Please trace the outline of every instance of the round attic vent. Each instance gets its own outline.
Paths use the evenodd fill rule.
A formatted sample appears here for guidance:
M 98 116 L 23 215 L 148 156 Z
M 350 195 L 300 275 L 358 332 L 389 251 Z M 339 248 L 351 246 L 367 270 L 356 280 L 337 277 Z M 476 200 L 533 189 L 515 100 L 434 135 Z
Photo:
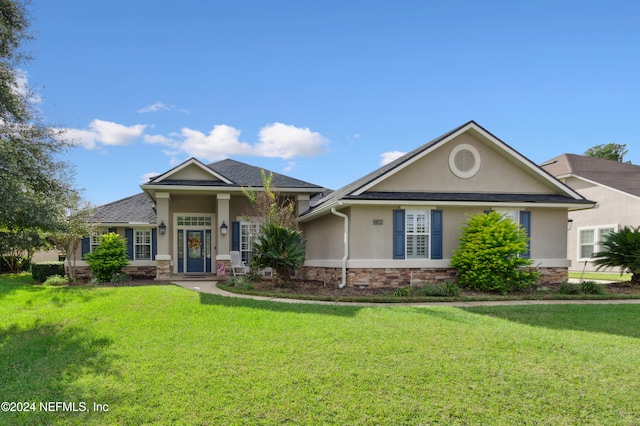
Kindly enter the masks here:
M 473 146 L 466 144 L 462 144 L 455 147 L 451 152 L 449 156 L 449 166 L 452 172 L 457 176 L 461 178 L 469 178 L 475 175 L 478 171 L 480 167 L 480 157 L 478 151 Z

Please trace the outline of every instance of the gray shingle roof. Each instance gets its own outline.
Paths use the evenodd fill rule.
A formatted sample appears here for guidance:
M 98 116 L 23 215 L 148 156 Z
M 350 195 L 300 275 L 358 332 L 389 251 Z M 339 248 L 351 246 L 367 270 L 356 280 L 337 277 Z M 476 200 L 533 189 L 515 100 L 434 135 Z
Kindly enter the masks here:
M 574 175 L 617 189 L 635 196 L 640 196 L 640 166 L 602 159 L 573 154 L 562 154 L 542 164 L 541 167 L 553 176 Z
M 153 201 L 144 193 L 140 193 L 120 200 L 97 207 L 94 216 L 91 220 L 92 222 L 107 223 L 156 223 L 156 213 Z
M 439 192 L 378 192 L 374 191 L 355 196 L 348 195 L 343 199 L 368 200 L 412 201 L 444 201 L 449 202 L 453 201 L 474 202 L 516 202 L 539 203 L 569 203 L 573 204 L 577 203 L 592 204 L 587 200 L 580 200 L 557 194 L 523 194 L 501 193 L 461 193 Z
M 262 168 L 254 166 L 231 159 L 224 160 L 206 165 L 216 172 L 239 186 L 262 187 L 261 172 Z M 322 186 L 311 183 L 287 176 L 272 171 L 273 175 L 273 179 L 272 183 L 278 188 L 307 188 L 317 190 L 324 190 Z M 264 169 L 268 176 L 271 171 Z

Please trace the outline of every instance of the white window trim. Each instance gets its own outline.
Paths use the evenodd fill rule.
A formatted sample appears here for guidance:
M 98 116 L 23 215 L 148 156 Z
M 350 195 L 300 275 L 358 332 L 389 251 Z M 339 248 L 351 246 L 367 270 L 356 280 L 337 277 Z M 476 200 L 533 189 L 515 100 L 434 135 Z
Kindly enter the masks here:
M 99 245 L 101 236 L 106 234 L 109 233 L 108 228 L 104 227 L 99 227 L 90 236 L 89 252 L 93 252 L 95 247 Z
M 153 260 L 153 233 L 151 227 L 145 227 L 143 228 L 133 228 L 133 254 L 132 252 L 133 261 L 149 261 Z M 137 254 L 137 249 L 136 251 L 137 246 L 149 246 L 149 259 L 138 259 Z M 136 234 L 140 231 L 149 231 L 149 243 L 141 244 L 137 244 L 137 236 Z
M 580 262 L 589 261 L 593 261 L 594 257 L 581 257 L 581 233 L 584 231 L 593 230 L 594 234 L 593 253 L 601 252 L 601 245 L 599 239 L 600 231 L 604 229 L 612 229 L 616 233 L 619 229 L 619 224 L 608 224 L 606 225 L 589 226 L 581 227 L 577 228 L 577 237 L 576 241 L 577 251 L 577 260 Z
M 255 241 L 263 226 L 262 221 L 254 220 L 248 220 L 250 221 L 244 220 L 240 221 L 240 251 L 241 259 L 248 264 L 248 262 L 252 256 L 253 251 L 252 248 L 252 242 Z M 257 227 L 257 231 L 256 235 L 252 237 L 252 241 L 247 241 L 248 245 L 244 249 L 243 245 L 245 242 L 244 230 L 249 227 Z
M 405 260 L 427 260 L 431 259 L 431 209 L 405 209 L 405 230 L 404 234 L 405 240 Z M 408 237 L 411 236 L 426 236 L 426 249 L 427 257 L 409 257 L 409 248 Z M 426 232 L 409 232 L 408 227 L 409 222 L 407 218 L 408 214 L 424 214 L 425 216 Z

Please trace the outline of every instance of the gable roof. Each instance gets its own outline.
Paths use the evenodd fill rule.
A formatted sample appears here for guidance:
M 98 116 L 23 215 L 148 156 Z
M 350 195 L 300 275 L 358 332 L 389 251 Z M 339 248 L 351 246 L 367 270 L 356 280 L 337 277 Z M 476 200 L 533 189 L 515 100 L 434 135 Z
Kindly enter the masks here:
M 337 190 L 323 196 L 314 198 L 311 202 L 311 209 L 303 214 L 302 217 L 313 215 L 330 208 L 343 200 L 377 200 L 381 201 L 398 200 L 429 201 L 452 201 L 469 202 L 471 197 L 465 193 L 457 193 L 451 192 L 443 198 L 442 193 L 434 198 L 435 193 L 429 192 L 394 193 L 380 192 L 366 192 L 367 190 L 413 163 L 449 141 L 466 132 L 470 132 L 475 136 L 484 140 L 516 159 L 522 167 L 526 169 L 540 180 L 546 182 L 560 193 L 552 197 L 531 197 L 527 202 L 550 202 L 572 204 L 593 204 L 571 188 L 556 179 L 541 169 L 537 165 L 489 132 L 472 120 L 456 128 L 409 152 L 403 156 L 377 169 L 363 177 Z M 499 199 L 505 202 L 523 202 L 522 194 L 494 194 L 494 201 Z M 476 201 L 490 201 L 487 197 L 491 198 L 491 194 L 485 194 L 484 198 L 475 196 Z
M 156 211 L 153 201 L 144 193 L 140 193 L 135 195 L 113 202 L 97 207 L 94 216 L 89 220 L 92 222 L 114 224 L 123 223 L 125 224 L 156 223 Z
M 234 188 L 247 187 L 262 187 L 261 170 L 264 170 L 268 174 L 273 172 L 273 185 L 279 189 L 308 189 L 312 192 L 321 192 L 326 189 L 321 186 L 264 169 L 231 159 L 226 159 L 206 165 L 194 158 L 190 159 L 168 171 L 152 179 L 143 185 L 143 188 L 162 185 L 181 186 L 214 186 Z M 212 180 L 176 179 L 171 179 L 171 177 L 187 167 L 192 165 L 201 168 L 211 174 Z
M 574 154 L 562 154 L 542 164 L 541 167 L 557 178 L 572 176 L 578 177 L 622 191 L 635 196 L 640 197 L 640 166 L 626 163 Z

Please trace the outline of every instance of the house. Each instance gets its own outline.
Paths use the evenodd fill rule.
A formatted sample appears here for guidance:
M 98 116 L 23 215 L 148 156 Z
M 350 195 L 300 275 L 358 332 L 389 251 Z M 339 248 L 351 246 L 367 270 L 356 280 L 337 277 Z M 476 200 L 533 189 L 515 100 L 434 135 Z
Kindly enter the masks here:
M 567 257 L 572 261 L 571 270 L 592 271 L 597 270 L 592 263 L 592 254 L 601 250 L 600 243 L 606 235 L 625 226 L 640 227 L 640 166 L 602 159 L 572 154 L 562 154 L 542 164 L 542 168 L 587 198 L 597 203 L 594 209 L 573 211 L 569 213 L 570 228 L 568 232 Z
M 457 245 L 460 229 L 469 214 L 496 210 L 525 228 L 530 238 L 528 256 L 542 273 L 544 282 L 565 282 L 570 261 L 566 258 L 568 211 L 593 207 L 593 203 L 565 184 L 559 181 L 475 122 L 470 121 L 336 191 L 328 191 L 321 186 L 274 173 L 274 183 L 281 195 L 295 201 L 299 224 L 307 243 L 306 261 L 301 275 L 334 284 L 358 286 L 404 285 L 412 281 L 433 282 L 455 280 L 455 273 L 450 266 L 450 259 Z M 127 238 L 133 268 L 154 268 L 157 280 L 168 280 L 172 275 L 186 273 L 220 275 L 229 272 L 230 251 L 239 250 L 246 260 L 251 256 L 251 242 L 260 229 L 259 218 L 246 217 L 248 204 L 241 190 L 248 185 L 259 191 L 261 186 L 259 168 L 229 159 L 207 165 L 193 158 L 140 186 L 143 193 L 99 208 L 96 217 L 101 232 L 114 230 Z M 90 251 L 98 240 L 94 237 L 85 239 L 82 252 Z
M 177 274 L 204 274 L 229 273 L 230 251 L 239 250 L 244 260 L 248 260 L 251 254 L 252 242 L 260 227 L 258 218 L 247 217 L 250 205 L 242 190 L 249 187 L 259 190 L 262 186 L 261 169 L 244 163 L 229 159 L 206 165 L 196 159 L 192 158 L 141 185 L 142 193 L 98 207 L 92 220 L 97 226 L 96 234 L 82 240 L 81 256 L 93 250 L 99 242 L 99 235 L 108 232 L 115 232 L 127 239 L 127 252 L 131 263 L 126 270 L 130 275 L 152 276 L 163 281 Z M 282 195 L 295 201 L 298 214 L 308 208 L 310 199 L 326 191 L 324 187 L 273 172 L 272 183 Z M 87 276 L 89 272 L 85 262 L 78 261 L 79 277 Z

